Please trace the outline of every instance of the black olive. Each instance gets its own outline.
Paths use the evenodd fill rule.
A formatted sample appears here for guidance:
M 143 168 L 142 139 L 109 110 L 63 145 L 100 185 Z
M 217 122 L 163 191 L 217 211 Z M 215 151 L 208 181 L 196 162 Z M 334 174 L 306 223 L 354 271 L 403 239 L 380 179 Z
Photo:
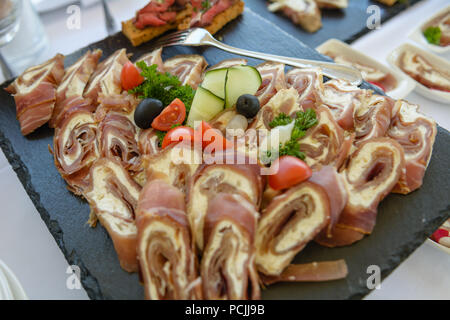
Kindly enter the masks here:
M 255 117 L 260 109 L 260 104 L 258 98 L 253 95 L 248 94 L 244 94 L 239 97 L 237 101 L 236 106 L 237 112 L 243 115 L 247 118 L 250 119 Z
M 139 103 L 135 110 L 134 117 L 134 121 L 137 126 L 143 129 L 147 129 L 150 128 L 153 121 L 162 111 L 164 107 L 161 101 L 156 99 L 150 98 L 146 98 Z

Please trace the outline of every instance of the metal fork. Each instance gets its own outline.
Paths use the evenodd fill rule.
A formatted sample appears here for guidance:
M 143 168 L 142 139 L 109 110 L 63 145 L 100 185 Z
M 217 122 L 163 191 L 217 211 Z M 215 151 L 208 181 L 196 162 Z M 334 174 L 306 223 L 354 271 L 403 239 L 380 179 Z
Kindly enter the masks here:
M 337 78 L 344 79 L 355 85 L 360 85 L 362 81 L 362 77 L 360 71 L 353 67 L 335 63 L 315 60 L 294 58 L 262 53 L 236 48 L 223 43 L 217 40 L 206 30 L 202 28 L 194 28 L 172 33 L 160 39 L 155 43 L 154 47 L 162 47 L 179 45 L 188 46 L 213 46 L 222 50 L 232 53 L 259 59 L 277 62 L 296 67 L 304 68 L 307 67 L 320 67 L 324 75 L 330 78 Z

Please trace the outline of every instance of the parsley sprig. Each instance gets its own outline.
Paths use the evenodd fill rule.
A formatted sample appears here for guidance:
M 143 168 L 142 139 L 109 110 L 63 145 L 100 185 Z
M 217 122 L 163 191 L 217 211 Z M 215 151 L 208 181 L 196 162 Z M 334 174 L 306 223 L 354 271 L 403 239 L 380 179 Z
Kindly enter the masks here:
M 274 118 L 268 125 L 272 128 L 289 124 L 293 121 L 295 121 L 290 140 L 283 145 L 280 144 L 279 156 L 288 155 L 294 156 L 298 158 L 304 160 L 306 155 L 300 150 L 300 145 L 299 140 L 305 136 L 307 130 L 317 124 L 318 121 L 316 115 L 315 111 L 313 109 L 309 109 L 304 112 L 302 111 L 297 112 L 295 120 L 283 113 Z M 272 154 L 268 154 L 269 159 Z
M 439 45 L 440 45 L 441 34 L 441 30 L 439 27 L 435 27 L 431 26 L 427 28 L 423 33 L 425 37 L 430 44 Z
M 144 61 L 141 61 L 136 64 L 141 70 L 141 75 L 145 78 L 144 82 L 128 92 L 132 94 L 138 94 L 139 98 L 154 98 L 160 100 L 163 104 L 165 106 L 169 105 L 175 98 L 179 98 L 185 105 L 187 114 L 189 112 L 195 93 L 194 89 L 188 85 L 181 85 L 180 81 L 177 77 L 170 74 L 168 72 L 164 73 L 157 71 L 157 65 L 148 66 Z

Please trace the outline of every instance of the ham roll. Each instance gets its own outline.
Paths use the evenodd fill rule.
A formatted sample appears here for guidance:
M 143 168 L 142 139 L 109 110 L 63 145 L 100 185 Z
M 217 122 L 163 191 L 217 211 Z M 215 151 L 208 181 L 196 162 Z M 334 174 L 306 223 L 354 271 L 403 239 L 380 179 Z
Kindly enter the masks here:
M 139 132 L 138 139 L 138 144 L 139 152 L 143 155 L 154 155 L 158 154 L 161 150 L 159 137 L 157 136 L 156 132 L 153 128 L 149 128 L 149 129 L 142 130 Z
M 141 61 L 146 62 L 147 66 L 151 66 L 155 64 L 157 65 L 157 70 L 160 72 L 165 72 L 164 65 L 162 58 L 162 47 L 161 47 L 147 54 L 145 54 L 138 59 L 137 62 Z
M 147 183 L 141 193 L 137 213 L 138 242 L 137 249 L 141 272 L 145 287 L 145 295 L 147 299 L 157 300 L 166 299 L 201 299 L 201 288 L 198 276 L 196 258 L 185 210 L 184 194 L 176 188 L 168 184 L 164 181 L 155 179 Z
M 29 68 L 5 89 L 10 93 L 13 94 L 16 106 L 16 113 L 21 127 L 21 131 L 24 136 L 29 134 L 49 121 L 52 115 L 54 109 L 57 96 L 56 92 L 57 88 L 64 76 L 64 56 L 59 54 L 42 64 Z
M 352 130 L 354 127 L 353 118 L 354 110 L 359 108 L 363 101 L 372 94 L 370 90 L 363 90 L 341 79 L 334 79 L 325 83 L 322 91 L 319 91 L 320 100 L 319 103 L 323 104 L 329 108 L 337 122 L 344 130 Z
M 83 96 L 90 99 L 95 106 L 99 104 L 98 98 L 100 93 L 103 93 L 105 96 L 119 94 L 122 92 L 122 87 L 120 78 L 123 66 L 129 61 L 127 56 L 126 49 L 120 49 L 115 52 L 105 60 L 100 63 L 90 78 L 90 79 L 84 90 Z
M 201 263 L 201 271 L 203 294 L 204 299 L 218 299 L 237 300 L 250 299 L 254 300 L 260 298 L 259 280 L 254 261 L 255 254 L 254 241 L 258 214 L 253 204 L 246 199 L 236 194 L 218 193 L 209 203 L 205 219 L 204 234 L 205 243 Z
M 64 113 L 73 107 L 82 103 L 83 97 L 83 92 L 88 82 L 90 77 L 96 68 L 99 60 L 102 54 L 101 50 L 98 49 L 93 51 L 88 51 L 76 62 L 71 66 L 66 69 L 65 74 L 56 92 L 56 101 L 52 116 L 49 122 L 49 126 L 53 128 L 57 126 L 60 123 Z M 87 102 L 89 105 L 90 101 Z
M 314 183 L 307 181 L 289 189 L 284 193 L 275 197 L 263 212 L 258 224 L 256 236 L 256 264 L 259 271 L 264 274 L 274 276 L 280 275 L 283 271 L 291 262 L 295 255 L 303 249 L 309 241 L 313 239 L 330 221 L 330 203 L 327 195 L 322 187 Z
M 284 64 L 273 62 L 265 62 L 255 67 L 260 73 L 262 80 L 261 85 L 255 95 L 259 100 L 262 108 L 276 93 L 282 89 L 286 89 L 285 72 L 284 73 L 285 66 Z
M 304 137 L 299 140 L 300 150 L 305 153 L 305 162 L 314 170 L 318 170 L 321 166 L 338 164 L 339 154 L 342 152 L 347 153 L 349 149 L 344 143 L 344 130 L 338 125 L 329 109 L 324 106 L 320 106 L 316 112 L 318 123 L 307 131 Z
M 398 183 L 394 188 L 393 192 L 405 194 L 409 193 L 419 188 L 422 184 L 425 172 L 431 158 L 434 141 L 437 131 L 436 124 L 434 120 L 420 113 L 417 105 L 410 104 L 404 100 L 399 100 L 394 107 L 394 114 L 393 119 L 388 131 L 388 136 L 396 140 L 402 146 L 405 156 L 405 170 L 402 174 Z
M 286 73 L 286 78 L 288 87 L 291 87 L 297 90 L 299 94 L 299 98 L 298 101 L 300 105 L 304 110 L 312 108 L 316 110 L 316 103 L 319 99 L 318 92 L 323 90 L 323 75 L 321 70 L 316 68 L 307 68 L 303 69 L 297 68 L 293 68 Z
M 405 167 L 404 154 L 402 147 L 393 139 L 383 137 L 381 138 L 375 138 L 361 143 L 355 153 L 351 155 L 348 165 L 342 173 L 349 196 L 348 201 L 340 217 L 338 224 L 340 226 L 354 230 L 364 234 L 370 234 L 375 224 L 378 204 L 391 191 L 398 181 Z
M 136 127 L 126 115 L 116 112 L 109 112 L 99 124 L 98 126 L 100 133 L 99 140 L 101 156 L 117 160 L 126 170 L 132 171 L 137 171 L 140 160 L 140 153 L 138 149 Z
M 97 101 L 99 104 L 95 111 L 95 118 L 100 122 L 110 112 L 117 112 L 125 114 L 128 118 L 133 119 L 133 113 L 135 109 L 139 103 L 139 100 L 126 92 L 119 94 L 105 94 L 100 92 L 98 95 L 98 99 Z
M 201 250 L 204 246 L 203 232 L 204 228 L 204 221 L 210 200 L 218 193 L 238 194 L 245 198 L 258 208 L 261 201 L 263 188 L 263 181 L 260 175 L 260 167 L 257 165 L 245 164 L 219 164 L 205 165 L 200 166 L 191 180 L 188 191 L 188 197 L 187 210 L 189 222 L 198 247 Z
M 121 267 L 128 272 L 134 272 L 138 270 L 136 250 L 137 232 L 135 221 L 135 213 L 141 188 L 130 177 L 127 171 L 117 161 L 105 158 L 101 158 L 92 165 L 90 175 L 90 184 L 83 194 L 91 206 L 103 227 L 107 230 L 113 242 Z
M 245 65 L 247 65 L 247 59 L 241 58 L 232 58 L 234 59 L 229 59 L 223 60 L 220 62 L 208 68 L 206 71 L 209 71 L 222 68 L 228 68 L 236 66 Z
M 355 140 L 355 145 L 370 139 L 385 136 L 391 121 L 391 111 L 393 108 L 395 101 L 388 97 L 379 95 L 372 95 L 363 103 L 356 108 L 354 114 Z
M 200 55 L 178 55 L 169 59 L 164 62 L 164 67 L 165 71 L 173 75 L 178 77 L 182 85 L 188 85 L 195 89 L 196 89 L 202 80 L 202 74 L 207 66 L 206 60 Z
M 282 113 L 294 117 L 295 113 L 302 110 L 298 103 L 299 95 L 295 89 L 291 88 L 289 89 L 282 89 L 275 94 L 259 111 L 255 119 L 250 127 L 257 130 L 260 129 L 265 129 L 270 130 L 271 128 L 269 124 L 272 122 L 275 117 Z
M 53 144 L 54 148 L 53 152 L 55 165 L 61 175 L 67 182 L 71 191 L 78 195 L 82 194 L 84 189 L 89 185 L 89 171 L 92 163 L 100 157 L 98 142 L 98 136 L 99 134 L 97 124 L 91 111 L 84 109 L 78 109 L 67 114 L 61 126 L 56 129 L 54 135 Z

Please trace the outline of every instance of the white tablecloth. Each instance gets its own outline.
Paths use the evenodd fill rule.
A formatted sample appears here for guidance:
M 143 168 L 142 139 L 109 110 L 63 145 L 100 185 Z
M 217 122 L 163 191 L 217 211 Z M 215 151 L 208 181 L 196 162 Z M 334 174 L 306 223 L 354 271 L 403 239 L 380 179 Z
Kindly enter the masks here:
M 30 299 L 88 299 L 84 289 L 69 290 L 66 285 L 68 264 L 26 193 L 14 172 L 4 156 L 0 151 L 0 202 L 2 206 L 0 217 L 0 258 L 16 273 Z M 427 244 L 423 244 L 386 279 L 382 283 L 380 290 L 374 290 L 366 299 L 450 299 L 450 256 Z M 103 23 L 103 13 L 99 3 L 82 9 L 81 30 L 67 30 L 66 25 L 67 15 L 64 8 L 42 14 L 42 20 L 50 40 L 49 57 L 57 52 L 68 54 L 85 45 L 103 38 L 107 35 Z M 389 52 L 402 43 L 407 41 L 407 35 L 418 23 L 447 4 L 449 0 L 426 0 L 414 6 L 382 25 L 381 29 L 372 32 L 355 42 L 353 46 L 384 63 Z M 419 104 L 422 111 L 433 117 L 443 128 L 450 129 L 450 106 L 433 102 L 415 93 L 408 95 L 407 100 Z M 148 0 L 119 1 L 109 1 L 110 8 L 119 28 L 119 22 L 132 16 L 136 8 L 143 6 Z

